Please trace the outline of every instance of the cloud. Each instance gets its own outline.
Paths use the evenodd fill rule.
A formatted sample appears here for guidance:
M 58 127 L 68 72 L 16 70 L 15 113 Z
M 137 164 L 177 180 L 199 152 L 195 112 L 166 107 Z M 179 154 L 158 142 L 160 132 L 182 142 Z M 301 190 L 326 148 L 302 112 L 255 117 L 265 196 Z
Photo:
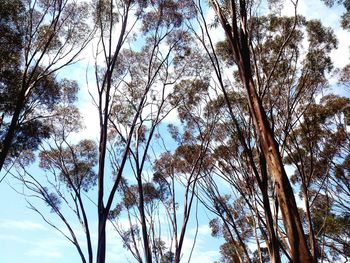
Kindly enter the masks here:
M 59 258 L 63 257 L 62 256 L 62 254 L 60 252 L 52 250 L 45 250 L 39 249 L 36 249 L 25 252 L 27 253 L 24 254 L 28 256 L 42 257 Z
M 33 222 L 28 220 L 0 220 L 0 228 L 7 229 L 27 230 L 29 231 L 38 230 L 44 230 L 45 228 L 42 224 Z
M 1 243 L 6 244 L 7 242 L 11 244 L 16 247 L 19 252 L 23 251 L 24 256 L 36 257 L 55 258 L 61 258 L 62 256 L 61 252 L 66 251 L 69 246 L 69 242 L 61 238 L 38 238 L 35 236 L 29 236 L 24 237 L 20 235 L 16 235 L 10 234 L 11 235 L 1 234 L 0 239 Z M 1 223 L 1 227 L 5 226 L 6 228 L 10 227 L 17 226 L 17 224 L 9 224 L 7 221 L 5 225 L 2 221 Z M 36 230 L 43 229 L 43 226 L 39 227 L 35 224 L 27 224 L 25 225 L 31 225 L 35 227 L 31 230 Z M 24 230 L 21 227 L 20 230 Z M 19 223 L 18 221 L 14 223 Z
M 348 32 L 342 29 L 340 25 L 340 21 L 342 13 L 343 12 L 336 8 L 329 8 L 324 5 L 317 0 L 302 0 L 304 1 L 299 1 L 297 10 L 298 14 L 304 16 L 308 19 L 314 19 L 321 20 L 322 24 L 326 27 L 330 27 L 333 29 L 336 36 L 338 40 L 338 48 L 330 53 L 335 66 L 339 68 L 343 67 L 349 63 L 349 55 L 350 36 Z M 294 11 L 293 6 L 290 1 L 287 1 L 282 12 L 283 15 L 288 15 L 290 16 L 294 15 Z
M 343 67 L 349 63 L 349 52 L 350 38 L 350 34 L 344 30 L 340 29 L 335 32 L 335 33 L 337 37 L 339 44 L 338 42 L 338 47 L 337 49 L 332 51 L 331 54 L 333 61 L 335 66 L 340 68 Z
M 193 246 L 193 239 L 189 237 L 184 240 L 182 252 L 182 257 L 185 262 L 188 261 L 189 257 L 191 256 L 191 260 L 190 261 L 192 262 L 211 263 L 218 259 L 220 257 L 219 246 L 217 242 L 214 242 L 210 239 L 214 239 L 208 234 L 204 234 L 206 235 L 198 235 L 194 249 L 192 255 L 191 255 L 191 251 Z
M 100 126 L 99 125 L 99 118 L 97 109 L 91 101 L 83 101 L 80 106 L 79 109 L 83 118 L 83 123 L 84 127 L 82 131 L 79 132 L 79 137 L 82 138 L 88 138 L 93 140 L 97 140 L 99 135 Z
M 12 242 L 16 242 L 17 244 L 20 243 L 30 243 L 27 240 L 15 235 L 6 235 L 2 234 L 1 236 L 0 234 L 0 240 Z
M 220 257 L 220 254 L 218 250 L 195 250 L 191 258 L 191 262 L 212 263 Z
M 38 238 L 29 242 L 30 246 L 27 246 L 24 255 L 32 257 L 60 258 L 63 257 L 63 251 L 65 255 L 69 254 L 71 257 L 71 252 L 73 252 L 73 255 L 77 256 L 76 250 L 75 249 L 63 236 L 52 237 L 51 236 L 47 238 Z

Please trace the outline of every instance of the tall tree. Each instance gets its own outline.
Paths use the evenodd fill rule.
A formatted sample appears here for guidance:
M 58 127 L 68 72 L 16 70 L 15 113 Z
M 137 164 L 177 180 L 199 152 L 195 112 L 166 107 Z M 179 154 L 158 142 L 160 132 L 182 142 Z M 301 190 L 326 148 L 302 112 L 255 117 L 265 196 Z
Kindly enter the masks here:
M 349 99 L 344 97 L 340 97 L 330 94 L 322 98 L 319 103 L 313 103 L 308 110 L 304 113 L 304 117 L 298 128 L 294 130 L 292 134 L 289 138 L 288 149 L 288 155 L 286 158 L 286 163 L 295 165 L 296 170 L 292 178 L 292 182 L 300 186 L 300 194 L 303 198 L 305 205 L 305 215 L 309 230 L 308 235 L 313 253 L 322 260 L 334 261 L 342 258 L 346 260 L 349 256 L 347 252 L 349 244 L 346 240 L 349 234 L 347 223 L 348 225 L 349 185 L 347 171 L 348 146 L 347 146 L 349 137 L 346 128 L 346 110 L 349 105 Z M 340 228 L 344 229 L 342 233 L 338 232 Z
M 96 51 L 97 55 L 102 54 L 103 60 L 103 65 L 96 64 L 97 99 L 95 100 L 99 113 L 100 129 L 98 175 L 98 230 L 97 263 L 105 262 L 106 244 L 106 224 L 126 167 L 129 163 L 135 168 L 138 196 L 138 207 L 140 214 L 142 239 L 145 259 L 148 263 L 152 262 L 145 212 L 145 208 L 143 188 L 143 171 L 155 129 L 164 117 L 164 102 L 167 97 L 165 89 L 175 81 L 169 74 L 173 54 L 180 47 L 185 35 L 181 30 L 177 30 L 185 19 L 192 15 L 190 5 L 191 1 L 123 1 L 115 3 L 111 1 L 97 1 L 95 20 L 98 26 L 99 44 Z M 141 41 L 148 43 L 140 52 L 130 51 L 122 52 L 123 46 L 132 37 L 134 26 L 141 23 Z M 105 191 L 106 175 L 106 156 L 108 152 L 107 142 L 121 146 L 111 150 L 113 158 L 112 166 L 114 178 L 110 193 Z M 121 28 L 119 35 L 115 37 L 115 29 L 117 25 Z M 144 137 L 148 129 L 149 131 L 148 137 Z M 161 92 L 156 86 L 161 85 Z M 134 159 L 129 161 L 130 155 Z M 159 93 L 160 99 L 156 98 Z
M 91 31 L 87 24 L 87 16 L 88 8 L 87 4 L 67 0 L 63 1 L 52 0 L 48 1 L 23 1 L 19 0 L 11 1 L 1 1 L 1 29 L 4 33 L 1 37 L 1 51 L 3 55 L 1 61 L 1 85 L 0 90 L 1 98 L 0 163 L 1 170 L 9 153 L 16 155 L 16 149 L 12 148 L 15 144 L 17 148 L 30 149 L 36 149 L 41 139 L 49 136 L 50 131 L 40 121 L 49 114 L 50 109 L 60 98 L 61 90 L 65 88 L 65 84 L 55 80 L 55 73 L 60 69 L 73 63 L 81 51 L 85 48 L 91 37 Z
M 257 135 L 257 141 L 262 154 L 267 165 L 268 172 L 273 179 L 280 209 L 282 213 L 285 228 L 291 250 L 291 257 L 293 262 L 309 262 L 312 260 L 306 241 L 304 232 L 292 188 L 284 168 L 281 150 L 276 139 L 276 132 L 272 117 L 276 111 L 272 110 L 270 115 L 266 109 L 266 105 L 264 99 L 264 94 L 271 95 L 274 79 L 284 63 L 284 52 L 289 49 L 289 45 L 297 34 L 295 29 L 299 21 L 297 16 L 289 22 L 289 32 L 285 32 L 279 39 L 279 43 L 277 47 L 273 47 L 276 51 L 275 56 L 270 58 L 268 68 L 261 67 L 261 62 L 263 62 L 257 54 L 259 50 L 259 38 L 256 39 L 257 43 L 255 45 L 254 32 L 258 25 L 251 14 L 253 7 L 253 3 L 249 1 L 224 1 L 222 4 L 217 1 L 210 1 L 211 6 L 217 15 L 217 20 L 224 30 L 228 44 L 228 49 L 238 70 L 238 77 L 245 90 L 249 111 L 252 117 Z M 313 59 L 319 56 L 323 51 L 315 49 L 316 53 L 311 51 L 308 58 L 314 66 Z M 259 77 L 261 70 L 267 70 L 262 72 L 263 77 L 265 73 L 266 78 Z M 319 72 L 314 71 L 316 75 L 325 72 L 320 69 Z M 324 67 L 327 68 L 327 61 L 325 61 Z M 311 42 L 313 37 L 311 34 Z

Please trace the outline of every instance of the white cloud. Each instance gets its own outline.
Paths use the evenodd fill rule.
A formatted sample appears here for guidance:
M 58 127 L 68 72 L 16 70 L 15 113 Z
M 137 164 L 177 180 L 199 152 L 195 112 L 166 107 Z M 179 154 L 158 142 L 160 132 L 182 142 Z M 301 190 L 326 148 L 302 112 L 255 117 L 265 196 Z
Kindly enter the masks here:
M 27 253 L 24 254 L 28 256 L 42 257 L 59 258 L 63 257 L 62 256 L 62 254 L 60 252 L 52 250 L 45 250 L 39 249 L 36 249 L 25 252 Z
M 350 55 L 349 54 L 350 38 L 350 34 L 344 30 L 340 29 L 335 32 L 335 33 L 339 42 L 338 44 L 338 48 L 336 50 L 332 51 L 331 55 L 335 66 L 339 68 L 343 67 L 349 63 L 349 59 Z
M 198 235 L 205 235 L 207 236 L 211 234 L 211 230 L 208 224 L 205 224 L 198 227 Z
M 340 21 L 343 10 L 340 8 L 328 8 L 318 0 L 302 0 L 304 1 L 299 1 L 297 11 L 298 14 L 304 16 L 308 19 L 317 19 L 321 21 L 324 26 L 332 28 L 339 42 L 337 49 L 331 52 L 331 56 L 335 66 L 339 68 L 343 67 L 349 63 L 349 56 L 350 36 L 348 32 L 342 29 L 340 25 Z M 287 1 L 282 12 L 283 15 L 294 15 L 294 10 L 291 1 Z
M 27 220 L 0 220 L 0 228 L 7 229 L 27 230 L 31 231 L 32 230 L 41 230 L 45 229 L 44 225 Z
M 58 258 L 64 257 L 63 256 L 63 251 L 65 255 L 73 251 L 74 255 L 77 255 L 76 251 L 75 253 L 75 248 L 62 236 L 51 236 L 50 234 L 50 237 L 44 238 L 40 238 L 34 239 L 34 238 L 30 241 L 26 251 L 24 254 L 28 256 L 35 257 Z
M 220 255 L 219 251 L 215 249 L 216 250 L 195 250 L 191 258 L 191 262 L 212 263 L 220 257 Z
M 84 100 L 80 105 L 79 109 L 81 114 L 83 118 L 83 123 L 84 127 L 79 133 L 79 135 L 80 139 L 87 138 L 94 140 L 97 140 L 99 135 L 100 126 L 99 125 L 99 118 L 97 108 L 93 105 L 92 101 Z
M 17 244 L 22 243 L 28 243 L 28 241 L 27 240 L 15 235 L 7 235 L 3 234 L 1 235 L 0 236 L 0 240 L 2 240 L 6 242 L 16 242 Z

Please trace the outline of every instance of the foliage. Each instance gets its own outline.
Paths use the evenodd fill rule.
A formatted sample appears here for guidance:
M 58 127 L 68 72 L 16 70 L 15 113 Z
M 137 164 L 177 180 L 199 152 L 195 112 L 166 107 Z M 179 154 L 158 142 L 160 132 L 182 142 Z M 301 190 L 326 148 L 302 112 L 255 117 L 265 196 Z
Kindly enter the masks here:
M 23 183 L 29 206 L 74 245 L 83 262 L 106 263 L 107 232 L 110 221 L 123 244 L 137 262 L 178 263 L 185 260 L 186 236 L 191 223 L 198 220 L 198 207 L 206 207 L 213 237 L 222 239 L 219 262 L 279 262 L 283 259 L 296 262 L 306 262 L 312 253 L 313 261 L 340 261 L 349 259 L 350 159 L 349 142 L 350 98 L 328 92 L 330 75 L 338 77 L 339 87 L 349 87 L 350 67 L 334 70 L 331 53 L 338 45 L 333 29 L 324 27 L 321 22 L 296 15 L 292 17 L 281 16 L 282 1 L 267 1 L 269 13 L 260 15 L 257 1 L 210 1 L 207 7 L 203 1 L 93 0 L 90 5 L 66 0 L 11 1 L 3 0 L 0 6 L 0 165 L 15 163 L 5 167 L 7 172 Z M 60 77 L 60 69 L 72 64 L 93 37 L 95 64 L 86 71 L 88 76 L 94 70 L 95 83 L 89 90 L 98 118 L 94 140 L 81 138 L 82 120 L 79 110 L 78 82 Z M 31 198 L 36 198 L 44 202 L 66 227 L 63 231 L 37 207 Z M 343 4 L 347 11 L 342 18 L 344 28 L 348 28 L 348 1 L 324 1 L 328 5 Z M 213 33 L 219 25 L 225 30 L 226 38 L 219 42 Z M 33 161 L 39 156 L 39 172 L 33 173 L 29 164 L 38 165 Z M 84 232 L 82 239 L 73 225 L 76 219 Z M 97 218 L 98 227 L 94 236 L 90 224 Z M 214 10 L 214 21 L 209 21 L 207 8 Z M 178 115 L 176 121 L 170 118 L 174 109 Z M 97 238 L 96 254 L 94 249 L 92 236 Z M 95 204 L 94 210 L 87 209 L 91 202 Z
M 1 41 L 0 52 L 1 56 L 0 69 L 1 82 L 0 89 L 0 113 L 1 117 L 0 134 L 0 171 L 6 160 L 10 162 L 10 157 L 18 157 L 20 151 L 37 150 L 41 140 L 49 137 L 51 132 L 43 120 L 50 117 L 54 106 L 65 100 L 64 96 L 69 96 L 70 101 L 74 98 L 77 91 L 77 84 L 72 81 L 56 79 L 56 71 L 72 63 L 90 40 L 91 36 L 90 30 L 87 24 L 87 17 L 83 14 L 88 11 L 88 6 L 84 3 L 78 4 L 72 1 L 14 1 L 1 1 Z

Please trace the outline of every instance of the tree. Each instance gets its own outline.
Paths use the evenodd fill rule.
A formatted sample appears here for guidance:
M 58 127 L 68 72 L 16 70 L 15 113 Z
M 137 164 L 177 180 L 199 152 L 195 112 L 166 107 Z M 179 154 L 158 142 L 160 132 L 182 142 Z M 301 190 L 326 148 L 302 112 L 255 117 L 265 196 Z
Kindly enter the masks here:
M 255 128 L 257 135 L 257 141 L 269 174 L 273 178 L 275 185 L 275 190 L 277 194 L 279 207 L 282 213 L 284 225 L 291 249 L 291 257 L 293 262 L 309 262 L 311 259 L 292 188 L 284 168 L 282 158 L 282 153 L 276 137 L 278 131 L 274 125 L 274 118 L 276 112 L 273 104 L 270 113 L 266 108 L 266 96 L 272 95 L 272 88 L 274 84 L 274 80 L 289 64 L 285 64 L 285 55 L 289 55 L 286 51 L 294 46 L 289 46 L 298 35 L 296 28 L 300 20 L 297 16 L 288 22 L 289 31 L 276 38 L 278 46 L 272 46 L 274 55 L 265 61 L 270 63 L 264 65 L 264 58 L 259 56 L 259 50 L 267 50 L 265 49 L 260 49 L 260 38 L 254 39 L 255 35 L 254 30 L 259 33 L 259 25 L 250 14 L 253 7 L 251 2 L 241 1 L 226 1 L 222 4 L 216 1 L 209 2 L 216 13 L 218 22 L 224 30 L 227 40 L 227 49 L 232 59 L 238 70 L 237 77 L 240 81 L 245 91 L 248 106 Z M 310 53 L 307 57 L 304 65 L 307 66 L 306 60 L 315 65 L 313 60 L 324 54 L 322 50 L 318 48 L 319 39 L 315 39 L 311 33 L 310 38 Z M 305 73 L 312 78 L 318 79 L 323 78 L 323 74 L 328 67 L 329 59 L 325 55 L 325 61 L 321 65 L 325 68 L 320 68 L 315 71 L 311 68 L 307 71 L 301 71 L 302 81 Z M 312 32 L 318 27 L 317 23 L 309 23 L 310 27 L 313 27 Z M 330 43 L 325 45 L 331 48 L 336 42 L 330 39 Z M 314 72 L 314 78 L 307 73 Z M 308 84 L 304 80 L 302 84 Z M 316 40 L 314 47 L 312 44 Z
M 347 242 L 344 240 L 348 234 L 347 230 L 347 226 L 342 224 L 347 222 L 348 192 L 348 180 L 345 170 L 348 153 L 347 145 L 348 141 L 348 134 L 346 130 L 345 113 L 350 100 L 344 97 L 340 97 L 330 94 L 322 98 L 320 102 L 311 104 L 308 110 L 304 113 L 304 117 L 298 128 L 294 130 L 287 147 L 289 152 L 285 162 L 296 166 L 296 171 L 292 178 L 293 184 L 300 184 L 300 194 L 303 198 L 305 205 L 305 215 L 308 223 L 310 244 L 315 253 L 323 260 L 335 261 L 340 257 L 347 258 Z M 338 233 L 340 227 L 344 230 L 343 234 Z
M 349 103 L 348 99 L 322 93 L 327 85 L 328 74 L 333 69 L 330 54 L 337 42 L 331 29 L 323 27 L 320 21 L 308 21 L 301 16 L 283 17 L 272 10 L 265 16 L 254 13 L 255 1 L 208 1 L 216 16 L 213 25 L 209 24 L 204 1 L 134 1 L 94 0 L 92 20 L 95 26 L 95 84 L 90 94 L 99 116 L 97 143 L 90 140 L 75 140 L 74 135 L 79 129 L 80 116 L 73 104 L 78 87 L 75 82 L 57 79 L 55 75 L 66 62 L 70 64 L 76 58 L 75 51 L 65 59 L 63 39 L 69 30 L 59 33 L 69 19 L 67 5 L 61 6 L 61 1 L 39 1 L 32 9 L 5 1 L 8 11 L 0 11 L 7 23 L 0 23 L 0 29 L 4 34 L 4 43 L 16 43 L 9 48 L 24 52 L 23 59 L 1 50 L 5 57 L 1 59 L 1 108 L 4 112 L 0 127 L 3 154 L 13 156 L 13 164 L 18 170 L 16 175 L 34 196 L 44 201 L 67 228 L 67 234 L 45 217 L 43 212 L 29 200 L 30 207 L 61 233 L 75 246 L 83 262 L 106 262 L 107 226 L 111 222 L 127 248 L 137 262 L 179 262 L 183 260 L 184 242 L 191 217 L 196 216 L 199 200 L 213 216 L 210 226 L 214 236 L 225 239 L 221 249 L 221 262 L 280 262 L 285 259 L 294 262 L 348 259 L 349 160 L 347 122 Z M 36 9 L 44 18 L 30 36 L 36 44 L 29 54 L 21 45 L 27 41 L 13 23 L 23 25 L 21 9 L 35 17 Z M 95 203 L 98 224 L 96 255 L 92 251 L 91 218 L 86 209 L 89 197 Z M 176 148 L 164 133 L 164 121 L 174 108 L 178 111 L 179 124 L 169 123 L 168 129 Z M 43 176 L 31 174 L 26 165 L 33 160 L 38 150 Z M 67 211 L 73 214 L 85 232 L 84 240 L 77 237 Z M 223 41 L 215 42 L 210 27 L 221 27 L 227 35 Z M 341 73 L 340 83 L 348 85 L 349 75 L 346 67 Z M 20 85 L 14 80 L 24 67 L 26 76 Z M 11 99 L 26 90 L 22 105 Z M 296 169 L 290 179 L 285 170 L 286 165 Z M 297 208 L 297 191 L 306 208 Z M 87 194 L 97 186 L 96 200 Z
M 20 150 L 36 150 L 41 140 L 49 137 L 50 132 L 42 122 L 43 118 L 49 117 L 52 106 L 60 100 L 64 89 L 70 88 L 74 89 L 74 82 L 56 80 L 55 73 L 60 69 L 73 63 L 79 54 L 83 50 L 90 40 L 91 34 L 85 14 L 88 10 L 87 4 L 68 1 L 23 1 L 19 0 L 11 1 L 1 1 L 1 29 L 3 33 L 1 39 L 1 54 L 5 54 L 1 60 L 1 87 L 0 91 L 1 97 L 0 164 L 1 171 L 8 155 L 17 157 Z
M 98 28 L 100 46 L 97 47 L 96 54 L 102 53 L 104 65 L 100 66 L 96 62 L 96 74 L 97 94 L 96 105 L 99 112 L 100 128 L 98 172 L 98 220 L 99 224 L 97 252 L 97 262 L 105 262 L 106 238 L 106 224 L 127 164 L 132 166 L 137 184 L 138 198 L 138 209 L 140 213 L 142 242 L 145 262 L 153 262 L 146 221 L 143 187 L 143 170 L 147 160 L 151 142 L 156 128 L 167 113 L 165 102 L 167 98 L 165 88 L 177 81 L 177 74 L 174 79 L 170 74 L 170 67 L 173 54 L 182 49 L 182 44 L 186 39 L 186 35 L 179 29 L 183 21 L 192 15 L 190 1 L 125 1 L 115 4 L 111 1 L 98 1 L 96 5 L 96 21 Z M 148 44 L 139 52 L 125 50 L 125 56 L 122 51 L 124 44 L 132 33 L 134 27 L 137 22 L 141 23 L 142 38 Z M 113 161 L 112 166 L 114 178 L 110 193 L 105 193 L 107 142 L 111 142 L 111 146 L 120 145 L 111 149 Z M 113 46 L 114 30 L 117 21 L 120 21 L 121 28 L 116 45 Z M 160 100 L 152 99 L 157 95 L 152 94 L 152 90 L 159 94 Z M 156 88 L 158 83 L 162 87 L 159 92 Z M 167 51 L 161 50 L 164 44 Z M 136 61 L 142 63 L 132 66 Z
M 336 0 L 338 1 L 332 0 L 322 0 L 328 7 L 332 7 L 335 5 L 342 5 L 345 10 L 344 14 L 341 17 L 341 26 L 345 29 L 349 30 L 350 26 L 350 2 L 347 0 Z
M 50 138 L 41 140 L 38 146 L 40 150 L 38 155 L 39 159 L 39 166 L 43 173 L 39 175 L 33 175 L 28 167 L 28 163 L 32 162 L 34 156 L 31 150 L 22 152 L 15 160 L 15 165 L 17 172 L 14 177 L 20 180 L 25 187 L 22 193 L 31 209 L 39 214 L 43 220 L 62 234 L 68 241 L 72 243 L 77 250 L 82 262 L 93 262 L 93 250 L 92 245 L 91 230 L 89 226 L 89 217 L 86 211 L 87 201 L 90 202 L 84 195 L 95 186 L 97 177 L 94 168 L 97 162 L 97 148 L 95 142 L 88 140 L 82 140 L 74 144 L 71 141 L 71 137 L 81 130 L 81 119 L 79 111 L 70 99 L 76 96 L 77 89 L 71 90 L 66 88 L 61 103 L 53 106 L 52 111 L 53 117 L 43 120 L 43 124 L 52 132 Z M 67 232 L 59 228 L 54 220 L 50 220 L 35 201 L 35 198 L 43 201 L 62 222 L 66 228 Z M 73 218 L 77 220 L 85 234 L 87 251 L 87 255 L 74 227 Z M 72 218 L 70 212 L 74 215 Z

